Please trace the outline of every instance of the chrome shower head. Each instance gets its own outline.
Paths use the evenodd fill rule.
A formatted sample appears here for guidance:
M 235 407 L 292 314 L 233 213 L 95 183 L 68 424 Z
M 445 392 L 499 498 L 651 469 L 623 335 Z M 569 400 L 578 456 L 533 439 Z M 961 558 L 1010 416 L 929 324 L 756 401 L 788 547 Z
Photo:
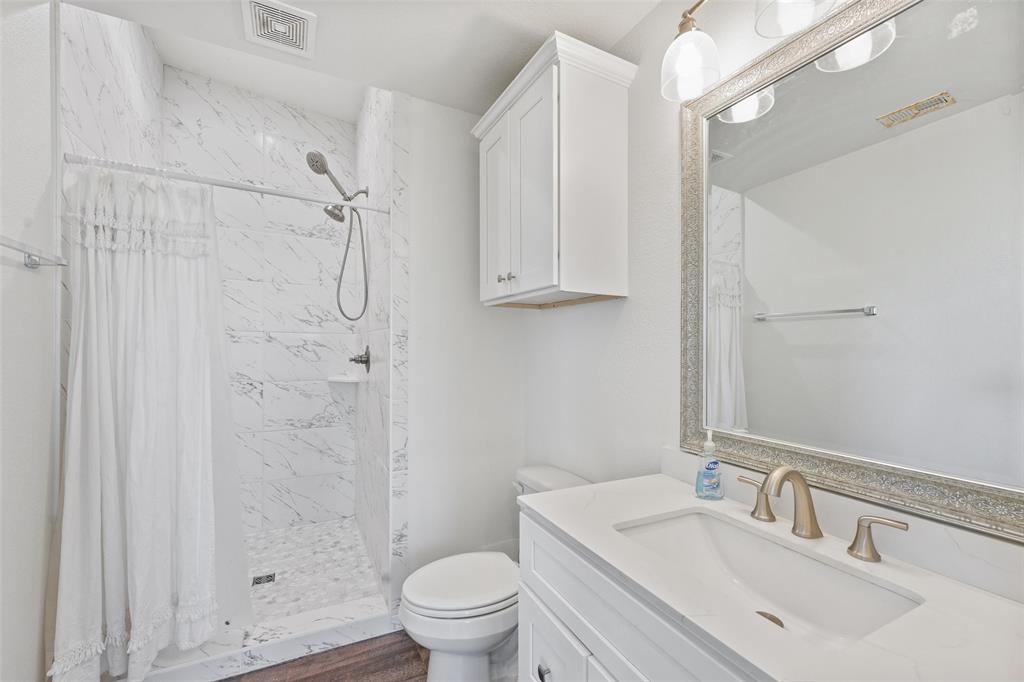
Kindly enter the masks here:
M 318 151 L 309 151 L 306 155 L 307 164 L 314 173 L 321 175 L 327 174 L 329 171 L 327 161 L 324 155 Z
M 329 204 L 324 207 L 324 213 L 332 219 L 338 222 L 345 223 L 344 206 L 339 204 Z
M 330 170 L 325 156 L 319 151 L 314 150 L 307 152 L 306 157 L 307 164 L 314 173 L 321 175 L 326 175 L 345 200 L 347 202 L 352 200 L 352 196 L 348 194 L 337 179 Z

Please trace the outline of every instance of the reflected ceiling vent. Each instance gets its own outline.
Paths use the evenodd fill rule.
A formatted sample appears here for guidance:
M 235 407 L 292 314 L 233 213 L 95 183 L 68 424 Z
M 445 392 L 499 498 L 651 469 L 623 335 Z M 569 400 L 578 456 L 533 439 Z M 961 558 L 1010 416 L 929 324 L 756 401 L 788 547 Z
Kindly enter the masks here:
M 956 103 L 955 99 L 948 91 L 944 91 L 879 117 L 875 119 L 887 128 L 906 122 L 941 109 Z
M 247 40 L 251 42 L 308 58 L 312 58 L 315 39 L 316 14 L 273 0 L 242 0 L 243 21 Z

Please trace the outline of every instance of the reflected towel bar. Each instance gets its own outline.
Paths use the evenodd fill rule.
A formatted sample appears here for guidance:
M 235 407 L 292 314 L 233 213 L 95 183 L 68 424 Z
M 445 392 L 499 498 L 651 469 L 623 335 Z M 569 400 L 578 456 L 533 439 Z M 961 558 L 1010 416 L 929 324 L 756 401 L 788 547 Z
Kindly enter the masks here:
M 774 319 L 800 317 L 823 316 L 852 314 L 859 313 L 865 316 L 878 316 L 878 308 L 874 305 L 868 305 L 866 306 L 851 308 L 785 313 L 765 313 L 763 312 L 755 313 L 753 317 L 755 321 L 766 321 Z
M 67 259 L 57 256 L 47 255 L 24 243 L 14 239 L 4 236 L 0 236 L 0 246 L 20 252 L 24 255 L 24 267 L 31 269 L 37 269 L 43 266 L 64 267 L 68 265 Z

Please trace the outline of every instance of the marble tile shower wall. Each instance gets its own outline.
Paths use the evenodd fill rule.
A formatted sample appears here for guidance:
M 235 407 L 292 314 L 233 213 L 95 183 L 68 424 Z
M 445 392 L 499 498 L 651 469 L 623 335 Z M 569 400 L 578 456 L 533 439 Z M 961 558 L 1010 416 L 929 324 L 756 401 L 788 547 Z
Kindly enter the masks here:
M 62 3 L 60 7 L 61 35 L 61 73 L 74 76 L 61 79 L 62 144 L 65 152 L 151 165 L 159 163 L 162 149 L 161 136 L 163 64 L 153 44 L 141 26 L 132 22 Z
M 226 348 L 232 391 L 245 526 L 249 532 L 350 517 L 355 514 L 356 446 L 356 390 L 347 386 L 329 387 L 326 377 L 349 371 L 348 357 L 360 351 L 363 329 L 341 317 L 334 304 L 335 284 L 343 247 L 340 226 L 326 217 L 318 204 L 216 188 L 215 201 L 225 304 Z M 331 196 L 329 183 L 309 170 L 303 157 L 310 148 L 323 151 L 340 181 L 354 188 L 356 131 L 354 124 L 310 112 L 168 66 L 164 70 L 163 109 L 163 151 L 165 164 L 196 173 Z M 347 277 L 345 299 L 356 299 L 358 280 Z
M 412 102 L 408 95 L 394 93 L 392 97 L 392 168 L 390 218 L 391 259 L 390 274 L 391 317 L 389 326 L 391 336 L 390 357 L 391 363 L 390 396 L 390 502 L 388 511 L 390 547 L 389 578 L 389 597 L 394 626 L 400 625 L 397 618 L 402 586 L 410 570 L 408 551 L 409 536 L 408 531 L 408 416 L 409 412 L 408 367 L 410 308 L 410 240 L 412 225 L 408 183 L 411 177 L 411 130 Z
M 161 123 L 163 64 L 151 40 L 140 25 L 61 2 L 60 94 L 62 151 L 71 153 L 143 164 L 158 165 L 161 159 Z M 61 268 L 61 389 L 65 393 L 70 351 L 71 323 L 70 268 Z M 70 244 L 65 234 L 62 245 L 63 255 L 70 256 Z M 64 409 L 66 400 L 61 400 L 61 434 L 64 432 Z
M 359 384 L 357 426 L 357 462 L 356 518 L 381 587 L 385 587 L 389 573 L 389 477 L 388 454 L 389 450 L 391 341 L 390 336 L 391 224 L 389 214 L 364 213 L 368 246 L 368 264 L 370 296 L 364 327 L 373 362 L 367 383 Z M 357 175 L 361 185 L 371 189 L 370 204 L 382 207 L 390 207 L 392 192 L 392 92 L 369 87 L 360 115 L 357 148 Z

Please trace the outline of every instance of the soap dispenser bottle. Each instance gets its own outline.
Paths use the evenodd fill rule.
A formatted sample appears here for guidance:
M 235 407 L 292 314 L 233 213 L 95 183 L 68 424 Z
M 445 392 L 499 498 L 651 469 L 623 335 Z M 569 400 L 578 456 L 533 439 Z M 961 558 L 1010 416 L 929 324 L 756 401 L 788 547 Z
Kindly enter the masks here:
M 698 498 L 708 500 L 721 500 L 724 496 L 724 490 L 721 483 L 720 464 L 715 454 L 716 448 L 713 438 L 713 432 L 708 429 L 706 439 L 703 445 L 703 453 L 695 484 L 695 491 Z

